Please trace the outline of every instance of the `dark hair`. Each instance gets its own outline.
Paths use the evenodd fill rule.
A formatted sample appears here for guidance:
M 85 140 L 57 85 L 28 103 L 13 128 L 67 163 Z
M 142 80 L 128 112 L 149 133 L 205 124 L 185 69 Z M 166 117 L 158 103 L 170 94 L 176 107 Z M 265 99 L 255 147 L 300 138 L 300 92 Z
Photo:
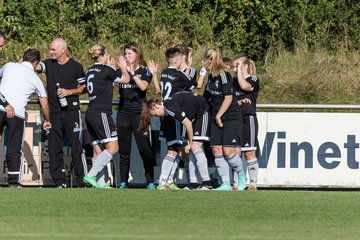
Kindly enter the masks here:
M 182 53 L 180 51 L 179 49 L 174 47 L 175 48 L 168 48 L 165 53 L 166 61 L 169 63 L 171 60 L 172 59 L 178 55 Z
M 6 37 L 4 33 L 0 31 L 0 38 L 4 38 L 5 41 L 6 39 Z
M 153 98 L 143 103 L 141 116 L 140 120 L 140 124 L 138 130 L 138 132 L 143 133 L 147 131 L 148 131 L 150 124 L 151 119 L 150 118 L 150 110 L 156 106 L 154 105 L 161 104 L 161 101 L 157 99 Z
M 145 63 L 143 51 L 140 45 L 136 43 L 129 43 L 124 46 L 123 52 L 125 55 L 125 50 L 128 49 L 129 49 L 136 53 L 137 55 L 136 61 L 135 64 L 138 65 L 146 66 L 146 61 Z
M 40 53 L 37 49 L 33 49 L 32 48 L 28 49 L 24 52 L 23 57 L 23 61 L 31 62 L 32 63 L 39 62 L 40 60 Z
M 228 57 L 222 57 L 222 61 L 223 61 L 225 65 L 230 65 L 232 67 L 233 66 L 232 63 L 231 59 Z

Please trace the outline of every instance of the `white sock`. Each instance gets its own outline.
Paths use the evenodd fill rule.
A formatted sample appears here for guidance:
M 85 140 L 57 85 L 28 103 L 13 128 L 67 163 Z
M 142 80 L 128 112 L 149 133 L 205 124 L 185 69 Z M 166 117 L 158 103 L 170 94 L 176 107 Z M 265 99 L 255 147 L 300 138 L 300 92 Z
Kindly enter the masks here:
M 98 184 L 101 186 L 104 186 L 105 184 L 105 168 L 101 170 L 96 176 L 97 180 L 98 180 Z M 94 165 L 96 160 L 96 157 L 94 157 L 90 160 L 92 161 L 92 165 Z
M 175 161 L 175 157 L 174 157 L 170 155 L 166 155 L 162 163 L 161 169 L 161 173 L 159 179 L 159 185 L 163 185 L 163 184 L 167 183 L 167 181 L 170 175 L 172 168 L 173 165 Z
M 242 163 L 242 161 L 240 157 L 235 153 L 228 158 L 226 158 L 227 161 L 233 170 L 237 172 L 239 174 L 244 174 Z
M 176 178 L 175 175 L 176 174 L 180 159 L 180 155 L 178 154 L 176 157 L 171 170 L 169 177 L 167 181 L 167 183 L 174 183 L 174 178 Z
M 197 163 L 196 164 L 197 160 L 195 156 L 191 151 L 189 154 L 189 175 L 190 183 L 198 183 L 197 177 L 196 174 L 196 167 L 195 167 Z
M 258 173 L 259 167 L 258 162 L 256 157 L 247 161 L 247 165 L 250 181 L 250 186 L 256 186 L 258 177 Z
M 88 176 L 92 177 L 97 175 L 100 171 L 104 169 L 104 168 L 111 160 L 113 156 L 108 150 L 105 150 L 101 152 L 102 153 L 98 155 L 94 164 L 90 170 L 88 174 Z
M 223 154 L 215 154 L 215 162 L 217 169 L 219 175 L 223 183 L 227 183 L 230 184 L 229 168 L 229 164 L 227 162 L 224 158 Z
M 197 161 L 196 164 L 197 167 L 199 172 L 202 179 L 202 181 L 209 181 L 210 179 L 208 169 L 208 165 L 206 156 L 202 148 L 199 149 L 194 152 L 194 156 L 195 155 Z

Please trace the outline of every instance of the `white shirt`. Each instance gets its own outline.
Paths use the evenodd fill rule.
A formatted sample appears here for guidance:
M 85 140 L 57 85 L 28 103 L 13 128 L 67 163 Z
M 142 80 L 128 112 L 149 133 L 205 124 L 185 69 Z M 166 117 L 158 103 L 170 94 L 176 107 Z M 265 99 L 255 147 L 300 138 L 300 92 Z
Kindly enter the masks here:
M 0 75 L 2 78 L 0 85 L 0 92 L 5 96 L 8 101 L 14 108 L 16 117 L 25 118 L 25 107 L 27 104 L 29 97 L 35 92 L 40 97 L 47 97 L 47 95 L 43 84 L 41 80 L 35 72 L 33 66 L 28 62 L 17 63 L 9 62 L 3 66 L 0 70 Z M 0 111 L 6 111 L 3 106 L 0 106 Z

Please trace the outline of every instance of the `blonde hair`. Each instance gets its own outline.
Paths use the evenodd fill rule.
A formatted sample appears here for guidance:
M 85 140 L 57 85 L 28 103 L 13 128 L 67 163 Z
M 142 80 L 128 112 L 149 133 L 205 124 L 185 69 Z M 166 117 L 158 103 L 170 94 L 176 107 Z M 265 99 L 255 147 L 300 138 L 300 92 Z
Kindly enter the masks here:
M 256 75 L 256 69 L 255 62 L 244 56 L 245 57 L 241 57 L 237 59 L 241 62 L 239 63 L 246 64 L 249 66 L 249 74 L 252 75 Z
M 97 44 L 95 45 L 91 48 L 88 51 L 90 56 L 93 61 L 97 61 L 99 57 L 104 56 L 106 52 L 106 48 L 103 45 Z
M 211 48 L 211 49 L 206 50 L 203 55 L 203 58 L 211 61 L 210 66 L 210 73 L 213 75 L 218 75 L 226 69 L 225 65 L 222 59 L 221 54 L 219 50 L 215 48 Z

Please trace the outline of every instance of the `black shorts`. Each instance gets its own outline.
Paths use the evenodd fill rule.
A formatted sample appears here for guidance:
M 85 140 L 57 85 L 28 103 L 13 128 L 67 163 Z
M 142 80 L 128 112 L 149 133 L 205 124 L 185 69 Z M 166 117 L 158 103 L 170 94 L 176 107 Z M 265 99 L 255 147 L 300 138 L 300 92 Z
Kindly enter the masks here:
M 173 118 L 165 115 L 161 122 L 160 135 L 159 139 L 162 140 L 166 140 L 167 142 L 167 146 L 169 146 L 177 144 L 181 145 L 183 144 L 182 133 L 182 124 L 178 121 Z
M 254 115 L 244 115 L 243 118 L 243 127 L 242 144 L 241 151 L 255 151 L 257 150 L 257 146 L 258 124 L 257 117 Z
M 210 146 L 212 147 L 216 146 L 233 147 L 240 147 L 241 145 L 242 129 L 242 118 L 240 117 L 237 119 L 228 119 L 223 121 L 223 127 L 221 128 L 218 127 L 214 117 L 211 121 L 210 138 Z
M 95 145 L 105 143 L 112 141 L 116 141 L 118 140 L 116 127 L 111 115 L 111 113 L 99 112 L 92 111 L 90 112 L 86 112 L 85 119 L 92 143 L 92 145 Z
M 210 116 L 208 112 L 205 112 L 202 116 L 196 119 L 192 122 L 193 130 L 193 141 L 208 141 L 210 140 L 209 136 L 210 128 Z M 188 139 L 187 134 L 187 132 L 185 126 L 183 126 L 183 132 L 182 134 L 183 138 Z

